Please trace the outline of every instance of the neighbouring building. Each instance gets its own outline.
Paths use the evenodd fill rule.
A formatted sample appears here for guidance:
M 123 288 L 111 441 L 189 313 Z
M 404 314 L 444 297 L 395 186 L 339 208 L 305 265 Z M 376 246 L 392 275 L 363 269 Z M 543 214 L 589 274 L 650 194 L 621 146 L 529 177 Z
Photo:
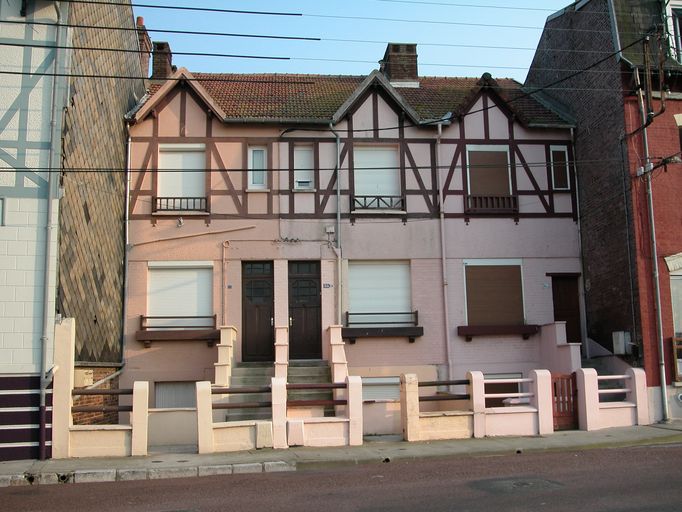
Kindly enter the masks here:
M 679 162 L 682 119 L 682 70 L 680 49 L 682 2 L 650 0 L 582 0 L 549 16 L 525 85 L 528 90 L 541 90 L 534 97 L 562 104 L 576 120 L 575 153 L 578 183 L 587 331 L 589 337 L 630 363 L 646 369 L 651 408 L 657 420 L 663 416 L 662 396 L 667 396 L 668 416 L 682 417 L 682 404 L 673 382 L 682 380 L 682 350 L 673 357 L 673 345 L 682 332 L 682 212 L 677 205 L 682 187 L 682 166 Z M 663 347 L 666 387 L 661 388 L 660 343 Z M 600 353 L 598 346 L 592 345 L 594 355 Z M 649 215 L 650 203 L 653 211 L 653 225 Z M 661 304 L 657 309 L 657 286 Z
M 564 320 L 569 342 L 581 342 L 581 267 L 571 118 L 525 94 L 521 84 L 509 79 L 418 76 L 415 44 L 389 44 L 379 69 L 365 76 L 282 74 L 208 74 L 173 68 L 170 47 L 155 42 L 152 88 L 130 115 L 129 285 L 126 297 L 125 364 L 120 386 L 130 388 L 133 381 L 150 381 L 152 408 L 193 407 L 194 381 L 213 380 L 220 326 L 231 325 L 238 329 L 235 359 L 244 369 L 273 365 L 275 328 L 288 326 L 290 361 L 328 361 L 328 326 L 342 324 L 349 373 L 362 376 L 367 398 L 387 402 L 385 415 L 365 415 L 365 433 L 400 432 L 400 417 L 396 414 L 397 375 L 411 371 L 426 380 L 463 378 L 468 370 L 482 370 L 490 378 L 516 378 L 535 368 L 575 370 L 579 363 L 556 354 L 556 344 L 543 343 L 542 326 Z
M 122 302 L 124 270 L 124 240 L 126 129 L 122 116 L 143 96 L 146 71 L 138 53 L 140 47 L 130 5 L 11 0 L 0 3 L 0 27 L 3 37 L 0 58 L 0 337 L 0 460 L 50 456 L 51 398 L 50 393 L 54 326 L 59 317 L 75 317 L 78 324 L 76 361 L 79 385 L 87 385 L 117 371 L 121 365 Z M 96 22 L 112 30 L 82 28 Z M 132 30 L 113 30 L 123 26 Z M 99 78 L 103 75 L 123 78 Z

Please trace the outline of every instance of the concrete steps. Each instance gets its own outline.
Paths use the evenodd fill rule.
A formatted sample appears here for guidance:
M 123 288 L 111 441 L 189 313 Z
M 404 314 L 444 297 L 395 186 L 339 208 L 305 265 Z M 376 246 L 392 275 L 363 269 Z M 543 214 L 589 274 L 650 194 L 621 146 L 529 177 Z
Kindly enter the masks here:
M 273 363 L 237 363 L 232 370 L 231 387 L 235 388 L 252 387 L 265 387 L 271 385 L 271 379 L 274 375 L 274 368 Z M 290 361 L 288 372 L 288 383 L 297 384 L 331 383 L 331 369 L 326 361 L 311 360 L 309 361 Z M 261 408 L 238 408 L 225 410 L 225 421 L 262 420 L 272 419 L 272 410 L 269 406 Z M 332 390 L 289 390 L 287 394 L 289 401 L 296 400 L 331 400 L 333 396 Z M 271 393 L 254 393 L 252 394 L 234 394 L 225 399 L 230 403 L 265 402 L 271 400 Z M 325 408 L 325 415 L 333 415 L 333 407 Z M 226 400 L 215 397 L 216 402 Z

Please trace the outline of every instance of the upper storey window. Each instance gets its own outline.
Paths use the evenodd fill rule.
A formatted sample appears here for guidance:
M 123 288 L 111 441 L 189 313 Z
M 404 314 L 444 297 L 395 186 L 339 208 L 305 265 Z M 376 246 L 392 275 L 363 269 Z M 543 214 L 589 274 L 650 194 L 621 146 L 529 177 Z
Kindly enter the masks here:
M 201 144 L 170 144 L 159 146 L 158 177 L 156 195 L 153 202 L 153 212 L 198 211 L 207 212 L 206 181 L 206 159 L 205 146 Z
M 570 183 L 567 150 L 565 146 L 551 146 L 550 148 L 553 186 L 554 190 L 566 190 L 570 189 Z
M 671 40 L 670 42 L 673 47 L 671 49 L 671 53 L 678 61 L 682 62 L 682 2 L 675 2 L 673 1 L 669 3 L 671 7 L 669 19 L 672 26 L 671 35 Z
M 294 148 L 294 190 L 310 190 L 314 188 L 314 156 L 312 146 L 298 146 Z
M 354 210 L 404 210 L 405 202 L 401 192 L 398 151 L 398 147 L 355 147 L 353 152 L 354 160 L 354 195 L 352 203 Z
M 509 148 L 505 146 L 467 146 L 467 171 L 468 193 L 465 208 L 468 213 L 493 214 L 518 212 L 518 201 L 516 196 L 512 195 L 512 190 L 509 160 Z
M 267 148 L 263 146 L 251 146 L 248 150 L 248 189 L 261 190 L 267 189 Z

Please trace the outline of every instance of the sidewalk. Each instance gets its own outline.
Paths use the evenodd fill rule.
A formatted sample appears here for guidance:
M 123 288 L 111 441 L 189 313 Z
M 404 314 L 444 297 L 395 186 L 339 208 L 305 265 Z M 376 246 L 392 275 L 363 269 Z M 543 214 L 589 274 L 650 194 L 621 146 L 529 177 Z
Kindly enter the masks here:
M 283 471 L 291 471 L 327 467 L 434 457 L 467 456 L 622 447 L 682 443 L 682 420 L 675 420 L 667 424 L 607 429 L 593 432 L 575 431 L 558 432 L 546 437 L 505 437 L 425 442 L 382 441 L 375 440 L 358 447 L 322 448 L 299 447 L 282 450 L 267 449 L 206 455 L 182 453 L 168 453 L 143 457 L 74 459 L 38 461 L 33 460 L 0 462 L 0 487 L 23 485 L 137 480 Z

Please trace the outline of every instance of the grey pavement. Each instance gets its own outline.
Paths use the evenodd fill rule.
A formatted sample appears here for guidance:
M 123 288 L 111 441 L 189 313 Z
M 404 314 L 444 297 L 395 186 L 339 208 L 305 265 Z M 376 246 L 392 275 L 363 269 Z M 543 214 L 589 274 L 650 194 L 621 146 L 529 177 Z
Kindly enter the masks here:
M 140 457 L 84 458 L 40 461 L 34 460 L 0 462 L 0 487 L 23 485 L 45 485 L 49 484 L 124 481 L 166 478 L 175 478 L 298 470 L 435 457 L 478 456 L 516 453 L 611 448 L 660 444 L 682 444 L 682 420 L 674 420 L 669 423 L 606 429 L 592 432 L 576 431 L 564 431 L 545 436 L 521 437 L 501 437 L 408 443 L 391 437 L 368 438 L 363 446 L 327 448 L 296 447 L 282 450 L 264 449 L 205 455 L 190 453 L 163 453 Z

